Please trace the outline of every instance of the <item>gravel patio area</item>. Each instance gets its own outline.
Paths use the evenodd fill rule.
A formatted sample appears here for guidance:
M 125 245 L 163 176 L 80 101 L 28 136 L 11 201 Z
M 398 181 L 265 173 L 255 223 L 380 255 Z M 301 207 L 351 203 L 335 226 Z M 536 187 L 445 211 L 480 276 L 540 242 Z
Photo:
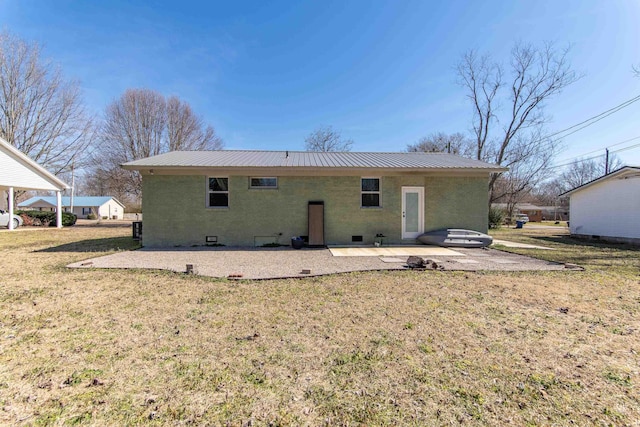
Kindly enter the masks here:
M 68 265 L 73 268 L 161 269 L 185 273 L 188 264 L 193 265 L 193 273 L 205 276 L 238 279 L 268 279 L 313 276 L 357 271 L 380 270 L 404 270 L 411 247 L 407 247 L 407 255 L 381 256 L 332 256 L 330 249 L 307 249 L 295 250 L 289 247 L 271 248 L 258 248 L 205 247 L 197 248 L 138 249 L 90 259 Z M 435 261 L 439 267 L 445 270 L 479 271 L 484 270 L 518 271 L 539 270 L 565 270 L 564 265 L 491 249 L 464 249 L 456 248 L 457 256 L 443 256 L 423 257 Z

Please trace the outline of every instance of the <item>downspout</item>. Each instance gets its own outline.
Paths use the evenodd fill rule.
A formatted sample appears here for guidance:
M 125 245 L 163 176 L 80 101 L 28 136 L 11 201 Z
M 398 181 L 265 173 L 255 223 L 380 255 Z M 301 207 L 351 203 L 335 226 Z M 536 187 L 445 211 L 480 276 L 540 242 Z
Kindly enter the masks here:
M 13 226 L 14 204 L 14 189 L 13 187 L 9 187 L 8 208 L 9 212 L 8 229 L 10 230 L 14 230 Z
M 62 228 L 62 201 L 61 192 L 59 189 L 57 192 L 56 190 L 57 207 L 56 212 L 57 228 Z

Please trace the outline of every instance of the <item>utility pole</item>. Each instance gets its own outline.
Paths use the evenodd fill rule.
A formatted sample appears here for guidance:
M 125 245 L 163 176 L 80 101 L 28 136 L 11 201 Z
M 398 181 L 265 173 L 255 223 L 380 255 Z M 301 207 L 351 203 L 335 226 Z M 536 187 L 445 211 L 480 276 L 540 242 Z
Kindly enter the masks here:
M 605 174 L 606 176 L 609 172 L 609 150 L 607 147 L 606 151 L 605 160 Z

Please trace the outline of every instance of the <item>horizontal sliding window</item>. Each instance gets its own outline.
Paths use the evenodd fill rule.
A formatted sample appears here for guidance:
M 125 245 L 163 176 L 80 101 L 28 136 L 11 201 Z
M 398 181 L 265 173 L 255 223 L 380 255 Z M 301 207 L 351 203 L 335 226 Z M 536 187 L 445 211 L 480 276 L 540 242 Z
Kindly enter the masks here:
M 361 207 L 381 207 L 380 198 L 380 178 L 361 178 Z
M 255 189 L 273 189 L 277 188 L 277 177 L 250 177 L 250 188 Z
M 209 177 L 208 182 L 208 196 L 207 207 L 229 207 L 229 199 L 228 178 L 216 177 Z

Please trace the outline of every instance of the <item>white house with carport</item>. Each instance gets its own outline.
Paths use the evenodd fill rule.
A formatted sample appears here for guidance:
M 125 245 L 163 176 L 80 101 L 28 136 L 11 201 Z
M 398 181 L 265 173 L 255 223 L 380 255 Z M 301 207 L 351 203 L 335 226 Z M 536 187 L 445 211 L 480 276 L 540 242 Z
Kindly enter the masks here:
M 640 166 L 625 166 L 611 173 L 568 191 L 562 195 L 570 197 L 570 231 L 572 235 L 591 238 L 640 244 Z
M 14 214 L 14 195 L 16 190 L 39 190 L 54 191 L 56 194 L 55 198 L 57 210 L 57 227 L 62 228 L 62 209 L 61 192 L 70 187 L 68 185 L 56 177 L 5 140 L 0 137 L 0 191 L 6 192 L 8 196 L 8 209 L 10 217 Z M 13 230 L 13 222 L 9 221 L 8 229 Z
M 71 212 L 79 218 L 86 218 L 90 215 L 95 215 L 99 218 L 116 219 L 123 219 L 125 206 L 115 198 L 110 196 L 77 196 L 72 199 L 66 196 L 62 198 L 62 207 L 65 212 Z M 19 203 L 18 207 L 25 210 L 56 211 L 56 201 L 55 197 L 47 196 L 36 196 Z

